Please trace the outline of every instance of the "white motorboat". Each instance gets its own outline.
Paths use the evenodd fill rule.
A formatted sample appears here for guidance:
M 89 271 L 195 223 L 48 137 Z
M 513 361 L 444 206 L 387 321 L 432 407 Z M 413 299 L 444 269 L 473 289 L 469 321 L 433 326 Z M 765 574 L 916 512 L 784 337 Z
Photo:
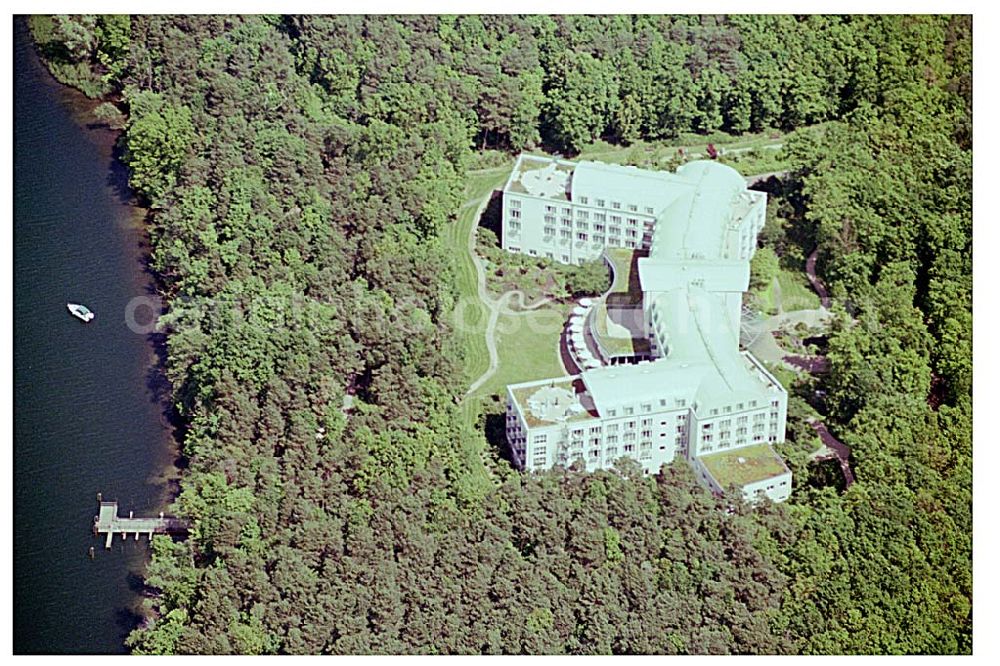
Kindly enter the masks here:
M 67 303 L 67 307 L 71 314 L 85 322 L 89 322 L 94 319 L 95 315 L 89 308 L 81 304 Z

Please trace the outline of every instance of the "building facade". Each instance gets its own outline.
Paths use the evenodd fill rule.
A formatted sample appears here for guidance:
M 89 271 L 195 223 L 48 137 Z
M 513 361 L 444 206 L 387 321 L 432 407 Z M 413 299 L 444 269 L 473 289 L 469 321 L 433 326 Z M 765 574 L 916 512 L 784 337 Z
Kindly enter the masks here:
M 792 475 L 771 446 L 784 440 L 788 393 L 757 359 L 738 347 L 742 299 L 749 283 L 749 266 L 765 216 L 766 194 L 748 191 L 742 177 L 730 167 L 707 161 L 691 162 L 673 174 L 591 162 L 577 162 L 521 155 L 503 191 L 503 248 L 570 264 L 601 258 L 612 247 L 636 251 L 641 304 L 642 361 L 592 368 L 570 377 L 508 385 L 507 436 L 516 463 L 527 471 L 580 462 L 588 471 L 610 467 L 620 457 L 634 458 L 649 474 L 682 455 L 705 486 L 717 493 L 735 484 L 751 500 L 763 494 L 778 502 L 789 497 Z M 607 308 L 598 307 L 589 316 L 607 317 Z M 599 346 L 592 335 L 586 344 Z

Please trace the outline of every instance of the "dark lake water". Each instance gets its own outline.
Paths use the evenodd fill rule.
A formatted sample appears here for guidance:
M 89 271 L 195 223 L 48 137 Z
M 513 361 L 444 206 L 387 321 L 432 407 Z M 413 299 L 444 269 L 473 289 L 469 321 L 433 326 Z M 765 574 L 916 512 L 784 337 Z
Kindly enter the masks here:
M 155 350 L 148 335 L 134 332 L 125 322 L 129 301 L 150 293 L 150 278 L 143 267 L 142 211 L 129 205 L 123 168 L 112 158 L 113 133 L 86 127 L 85 111 L 91 103 L 53 80 L 34 54 L 25 22 L 15 19 L 14 68 L 14 565 L 14 653 L 124 653 L 123 639 L 139 620 L 141 574 L 149 554 L 148 540 L 116 540 L 111 552 L 90 532 L 99 492 L 139 515 L 161 511 L 169 497 L 171 464 L 176 452 L 162 402 L 156 398 Z M 97 315 L 88 325 L 70 316 L 65 305 L 69 301 L 87 304 Z M 95 546 L 95 559 L 88 558 L 89 547 Z

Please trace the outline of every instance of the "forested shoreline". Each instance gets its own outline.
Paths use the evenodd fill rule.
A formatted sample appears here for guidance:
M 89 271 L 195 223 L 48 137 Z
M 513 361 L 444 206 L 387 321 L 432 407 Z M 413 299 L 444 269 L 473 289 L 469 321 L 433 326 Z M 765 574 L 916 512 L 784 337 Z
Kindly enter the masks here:
M 175 510 L 194 524 L 186 541 L 156 538 L 146 583 L 154 590 L 152 619 L 128 639 L 136 653 L 970 653 L 972 648 L 972 212 L 972 19 L 946 16 L 806 17 L 80 16 L 31 18 L 40 51 L 59 80 L 106 99 L 104 117 L 124 126 L 123 153 L 134 189 L 149 204 L 152 266 L 166 303 L 167 367 L 188 460 Z M 765 234 L 774 247 L 804 239 L 819 247 L 821 271 L 837 302 L 825 392 L 830 427 L 851 447 L 856 483 L 843 492 L 798 477 L 791 502 L 754 508 L 704 492 L 682 463 L 646 479 L 633 464 L 590 475 L 567 469 L 526 476 L 497 464 L 489 476 L 461 444 L 484 434 L 467 430 L 459 415 L 462 357 L 453 335 L 454 264 L 440 237 L 461 206 L 464 174 L 479 150 L 543 149 L 572 154 L 590 141 L 666 140 L 682 132 L 755 132 L 771 128 L 791 133 L 784 145 L 794 165 L 774 203 L 790 210 L 787 223 Z M 792 423 L 791 444 L 808 429 Z M 823 121 L 822 131 L 795 132 Z

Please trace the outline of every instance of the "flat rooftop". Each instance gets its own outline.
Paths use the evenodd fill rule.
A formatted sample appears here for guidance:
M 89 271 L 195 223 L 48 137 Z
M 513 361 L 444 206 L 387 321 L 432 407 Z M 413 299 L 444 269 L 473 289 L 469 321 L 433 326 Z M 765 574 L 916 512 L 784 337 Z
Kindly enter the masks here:
M 568 201 L 571 182 L 574 170 L 573 164 L 549 158 L 534 157 L 529 155 L 522 155 L 508 186 L 509 191 L 550 199 L 562 201 Z
M 548 380 L 541 382 L 532 382 L 525 385 L 515 385 L 510 387 L 515 402 L 529 427 L 534 427 L 593 419 L 599 416 L 593 401 L 581 379 L 572 377 L 559 380 Z
M 789 470 L 770 445 L 764 443 L 702 456 L 698 458 L 723 489 L 734 485 L 742 487 L 748 484 L 779 476 Z
M 675 408 L 675 400 L 684 400 L 689 407 L 707 369 L 706 365 L 681 363 L 667 359 L 661 359 L 656 361 L 625 365 L 612 365 L 586 371 L 582 376 L 599 412 L 604 413 L 614 408 L 634 406 L 643 401 L 656 403 L 655 412 L 662 407 Z

